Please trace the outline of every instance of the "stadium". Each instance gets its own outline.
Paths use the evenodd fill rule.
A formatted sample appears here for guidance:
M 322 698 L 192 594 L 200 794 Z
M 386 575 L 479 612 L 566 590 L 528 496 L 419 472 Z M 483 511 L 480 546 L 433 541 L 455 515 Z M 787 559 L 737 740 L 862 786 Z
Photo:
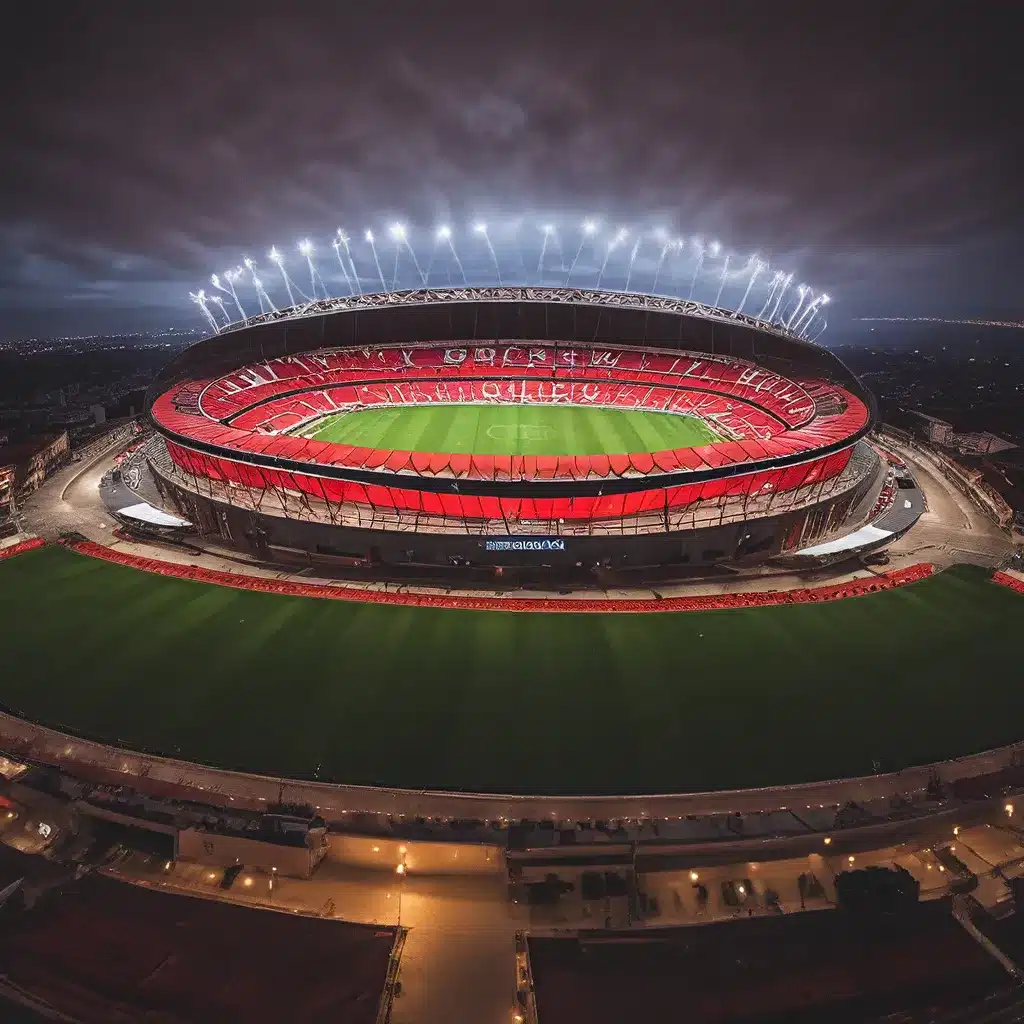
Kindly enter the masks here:
M 786 302 L 789 274 L 755 286 L 762 261 L 728 275 L 725 254 L 700 278 L 703 249 L 676 268 L 685 297 L 655 292 L 662 263 L 649 262 L 650 292 L 635 288 L 641 260 L 604 264 L 579 288 L 577 258 L 594 239 L 585 227 L 577 248 L 547 273 L 544 256 L 501 249 L 539 270 L 534 282 L 511 284 L 508 266 L 474 267 L 440 231 L 411 288 L 397 288 L 399 256 L 421 268 L 405 233 L 395 235 L 390 288 L 372 243 L 346 271 L 347 240 L 335 245 L 348 296 L 330 297 L 305 242 L 310 294 L 303 302 L 274 249 L 289 304 L 274 305 L 249 261 L 222 277 L 242 319 L 216 321 L 197 292 L 212 333 L 174 357 L 148 388 L 142 424 L 130 424 L 59 473 L 26 504 L 23 542 L 44 548 L 5 559 L 0 580 L 8 659 L 22 667 L 0 689 L 7 749 L 31 760 L 97 764 L 150 781 L 160 769 L 241 801 L 258 777 L 287 780 L 306 803 L 377 813 L 393 805 L 458 816 L 472 803 L 479 818 L 547 816 L 549 799 L 585 800 L 592 817 L 647 816 L 656 802 L 671 811 L 717 803 L 723 790 L 751 790 L 756 805 L 777 800 L 770 787 L 862 780 L 938 762 L 1014 744 L 1018 696 L 1003 686 L 1018 595 L 990 582 L 990 570 L 1006 563 L 1008 539 L 929 451 L 879 428 L 873 396 L 833 352 L 814 343 L 824 300 L 802 285 Z M 986 682 L 968 713 L 956 695 L 966 675 Z M 109 651 L 82 680 L 79 651 Z M 47 641 L 51 621 L 61 622 L 61 644 Z M 878 666 L 899 666 L 900 686 Z M 753 293 L 759 313 L 742 312 Z
M 392 567 L 675 567 L 754 563 L 799 552 L 869 522 L 885 482 L 887 466 L 866 440 L 875 422 L 873 398 L 837 357 L 780 326 L 694 301 L 645 294 L 565 288 L 492 286 L 409 290 L 331 299 L 252 318 L 185 351 L 157 378 L 146 401 L 151 422 L 163 441 L 149 461 L 166 500 L 199 529 L 263 557 L 283 551 Z

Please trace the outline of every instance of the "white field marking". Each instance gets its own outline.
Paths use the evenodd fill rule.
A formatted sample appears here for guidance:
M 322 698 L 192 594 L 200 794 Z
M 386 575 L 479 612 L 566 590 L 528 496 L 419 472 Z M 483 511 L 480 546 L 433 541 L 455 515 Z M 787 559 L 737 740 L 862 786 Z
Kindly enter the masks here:
M 520 423 L 518 424 L 495 424 L 487 428 L 485 432 L 488 437 L 498 441 L 515 440 L 529 442 L 535 442 L 549 440 L 557 434 L 557 430 L 549 425 Z

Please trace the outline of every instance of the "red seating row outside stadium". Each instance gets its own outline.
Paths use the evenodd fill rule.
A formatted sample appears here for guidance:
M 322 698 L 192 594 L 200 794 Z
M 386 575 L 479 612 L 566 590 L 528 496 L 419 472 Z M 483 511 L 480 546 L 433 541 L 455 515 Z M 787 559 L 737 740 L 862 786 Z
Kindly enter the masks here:
M 1016 591 L 1024 595 L 1024 581 L 1021 580 L 1007 573 L 998 570 L 992 577 L 993 581 Z
M 488 610 L 554 612 L 664 612 L 701 611 L 811 603 L 865 595 L 912 583 L 930 576 L 935 566 L 925 563 L 867 578 L 821 587 L 780 591 L 665 598 L 660 600 L 567 599 L 475 597 L 404 593 L 386 593 L 349 584 L 338 586 L 299 583 L 190 566 L 130 554 L 90 541 L 68 543 L 69 548 L 82 554 L 138 569 L 176 578 L 266 593 L 396 605 L 468 610 Z
M 6 547 L 0 548 L 0 561 L 43 546 L 45 542 L 40 538 L 33 538 Z

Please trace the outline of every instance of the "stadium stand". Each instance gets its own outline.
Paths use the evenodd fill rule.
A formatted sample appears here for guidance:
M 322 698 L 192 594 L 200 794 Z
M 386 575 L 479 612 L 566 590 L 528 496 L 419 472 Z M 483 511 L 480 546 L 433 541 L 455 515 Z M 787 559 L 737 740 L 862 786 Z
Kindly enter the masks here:
M 7 981 L 85 1024 L 123 1020 L 213 1022 L 345 1020 L 348 1024 L 372 1024 L 376 1019 L 395 939 L 395 930 L 262 910 L 145 889 L 90 874 L 58 892 L 51 892 L 29 911 L 9 903 L 0 910 L 0 958 Z
M 1011 988 L 1009 976 L 953 919 L 948 899 L 919 903 L 912 911 L 890 915 L 855 915 L 840 911 L 810 912 L 695 927 L 624 933 L 591 933 L 575 938 L 529 938 L 529 950 L 539 1024 L 585 1020 L 593 1024 L 631 1020 L 687 1020 L 704 1024 L 745 1021 L 853 1022 L 889 1018 L 908 1024 L 932 1020 L 939 1014 L 967 1005 L 993 992 Z
M 842 441 L 866 425 L 870 413 L 862 401 L 837 385 L 821 381 L 795 382 L 741 361 L 702 356 L 599 349 L 500 346 L 493 348 L 414 348 L 319 352 L 253 364 L 219 379 L 184 381 L 157 397 L 152 410 L 155 421 L 178 437 L 252 453 L 317 464 L 491 480 L 554 477 L 574 479 L 638 476 L 682 470 L 706 469 L 791 455 Z M 489 457 L 441 457 L 340 445 L 282 434 L 328 413 L 381 404 L 457 403 L 464 402 L 587 404 L 663 411 L 699 416 L 730 439 L 705 446 L 628 457 L 568 456 L 542 460 Z M 230 470 L 215 465 L 225 459 L 186 463 L 182 447 L 171 444 L 171 457 L 186 470 L 216 477 Z M 834 462 L 827 467 L 834 476 L 846 464 Z

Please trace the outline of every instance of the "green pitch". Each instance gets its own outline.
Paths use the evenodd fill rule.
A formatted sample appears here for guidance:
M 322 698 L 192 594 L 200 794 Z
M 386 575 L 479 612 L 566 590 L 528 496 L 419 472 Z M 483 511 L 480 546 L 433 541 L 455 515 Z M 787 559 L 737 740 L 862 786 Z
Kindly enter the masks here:
M 586 455 L 639 453 L 700 446 L 724 440 L 701 420 L 688 416 L 653 412 L 573 406 L 541 405 L 480 405 L 454 404 L 366 409 L 328 417 L 302 430 L 302 435 L 324 441 L 378 449 L 494 455 Z
M 1020 740 L 1024 734 L 1024 688 L 1018 685 L 1023 598 L 967 566 L 897 590 L 824 604 L 693 613 L 557 614 L 434 610 L 260 594 L 152 575 L 51 547 L 0 563 L 0 704 L 30 719 L 102 739 L 232 768 L 357 783 L 507 792 L 661 792 L 769 785 L 871 773 L 876 759 L 885 772 Z

